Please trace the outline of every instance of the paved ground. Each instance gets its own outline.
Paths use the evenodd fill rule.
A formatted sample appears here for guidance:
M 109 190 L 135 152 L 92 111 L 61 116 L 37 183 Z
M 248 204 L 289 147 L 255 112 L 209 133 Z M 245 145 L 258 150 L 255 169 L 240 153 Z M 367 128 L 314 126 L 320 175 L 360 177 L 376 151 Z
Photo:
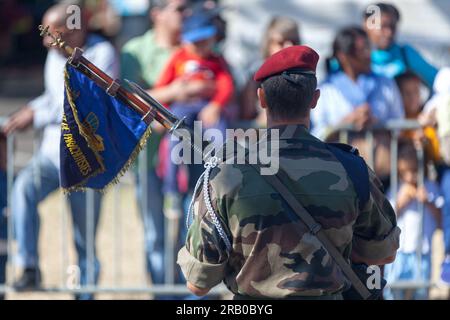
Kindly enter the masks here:
M 116 202 L 114 191 L 109 192 L 105 197 L 99 225 L 97 241 L 98 255 L 102 265 L 102 271 L 99 284 L 104 287 L 142 287 L 149 284 L 145 274 L 142 225 L 138 216 L 134 199 L 134 188 L 125 185 L 120 192 L 120 203 Z M 68 273 L 70 266 L 76 263 L 75 254 L 72 237 L 70 216 L 64 206 L 61 192 L 56 192 L 40 205 L 41 221 L 41 233 L 39 243 L 39 249 L 41 256 L 41 267 L 43 275 L 43 287 L 58 287 L 64 284 L 70 283 L 70 278 Z M 14 293 L 7 296 L 11 299 L 70 299 L 72 295 L 66 294 L 32 293 Z M 147 299 L 151 296 L 147 294 L 99 294 L 96 298 L 103 299 L 121 298 L 128 299 Z

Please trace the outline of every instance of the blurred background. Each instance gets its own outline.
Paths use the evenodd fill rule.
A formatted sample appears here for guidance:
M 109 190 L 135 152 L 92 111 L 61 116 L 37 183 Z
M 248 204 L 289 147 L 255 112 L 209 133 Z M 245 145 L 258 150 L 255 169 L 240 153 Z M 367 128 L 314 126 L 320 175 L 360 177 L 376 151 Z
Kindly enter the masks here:
M 318 79 L 321 83 L 327 76 L 325 61 L 333 52 L 332 44 L 338 30 L 351 25 L 362 26 L 364 9 L 374 1 L 358 0 L 249 0 L 243 1 L 233 0 L 205 1 L 192 1 L 191 6 L 203 5 L 220 17 L 222 34 L 217 47 L 227 63 L 233 79 L 234 93 L 231 103 L 229 123 L 233 126 L 246 122 L 246 127 L 261 126 L 257 108 L 249 110 L 245 102 L 250 77 L 264 57 L 264 44 L 269 35 L 268 25 L 275 16 L 280 16 L 296 21 L 301 44 L 306 44 L 317 50 L 321 57 L 318 69 Z M 146 263 L 146 231 L 139 212 L 139 202 L 136 198 L 136 169 L 124 176 L 120 185 L 108 191 L 104 198 L 96 242 L 99 259 L 103 265 L 95 298 L 151 298 L 156 296 L 150 290 L 152 282 Z M 8 117 L 44 91 L 44 66 L 47 54 L 38 31 L 44 14 L 51 6 L 65 1 L 35 0 L 0 0 L 0 117 L 6 122 Z M 42 277 L 41 289 L 18 293 L 10 286 L 4 287 L 7 299 L 67 299 L 73 297 L 68 289 L 69 266 L 76 265 L 75 248 L 72 243 L 71 224 L 65 199 L 61 192 L 57 191 L 40 203 L 41 233 L 39 238 L 40 266 Z M 415 48 L 421 56 L 438 70 L 450 65 L 450 0 L 391 0 L 401 13 L 396 39 L 397 43 L 406 43 Z M 100 35 L 112 44 L 118 57 L 129 40 L 142 35 L 154 26 L 148 11 L 159 1 L 145 0 L 87 0 L 78 2 L 85 8 L 89 33 Z M 39 147 L 39 135 L 30 128 L 17 134 L 14 144 L 14 163 L 13 168 L 15 175 L 25 167 Z M 441 264 L 446 260 L 442 228 L 433 234 L 433 257 L 432 282 L 438 282 L 441 276 Z M 428 297 L 435 299 L 448 299 L 448 288 L 432 285 Z M 10 285 L 20 276 L 19 272 L 9 264 L 9 281 Z M 421 93 L 423 106 L 433 90 L 422 84 Z M 7 243 L 8 248 L 15 251 L 14 244 Z

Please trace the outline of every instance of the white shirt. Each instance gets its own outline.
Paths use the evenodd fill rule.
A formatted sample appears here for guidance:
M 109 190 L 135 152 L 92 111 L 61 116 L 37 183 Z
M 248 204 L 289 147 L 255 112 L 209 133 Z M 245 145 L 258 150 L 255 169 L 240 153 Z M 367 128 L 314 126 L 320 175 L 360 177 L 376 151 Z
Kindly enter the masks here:
M 422 233 L 423 237 L 422 248 L 422 254 L 427 254 L 431 253 L 432 238 L 437 226 L 437 222 L 431 212 L 426 205 L 424 205 L 423 228 L 421 231 L 421 214 L 419 211 L 419 203 L 417 200 L 413 200 L 404 208 L 398 213 L 397 224 L 401 231 L 399 252 L 408 253 L 415 253 Z M 428 200 L 433 203 L 437 208 L 441 208 L 444 203 L 444 199 L 441 194 L 439 186 L 433 182 L 429 181 L 425 181 L 425 187 L 428 192 Z M 392 190 L 388 190 L 388 197 L 392 205 L 395 207 L 395 201 L 393 198 Z
M 346 92 L 343 92 L 341 88 L 336 87 L 332 82 L 326 81 L 319 86 L 321 93 L 316 108 L 311 111 L 312 130 L 312 134 L 324 140 L 342 120 L 346 116 L 355 110 L 356 106 L 345 96 L 350 92 L 359 92 L 362 98 L 360 104 L 364 102 L 369 104 L 373 116 L 382 124 L 391 119 L 404 119 L 404 111 L 400 93 L 394 81 L 384 77 L 371 74 L 358 77 L 358 83 L 354 82 L 344 75 L 340 74 L 340 79 L 346 83 L 344 87 Z M 371 83 L 373 87 L 367 86 Z
M 60 159 L 59 152 L 64 99 L 64 69 L 67 59 L 55 49 L 50 49 L 47 56 L 44 71 L 44 82 L 45 90 L 43 94 L 30 102 L 29 105 L 34 111 L 34 129 L 44 129 L 42 143 L 39 152 L 51 160 L 54 165 L 59 169 L 60 165 Z M 118 75 L 118 59 L 115 51 L 112 45 L 102 37 L 95 35 L 90 35 L 87 39 L 82 55 L 110 76 L 114 78 Z

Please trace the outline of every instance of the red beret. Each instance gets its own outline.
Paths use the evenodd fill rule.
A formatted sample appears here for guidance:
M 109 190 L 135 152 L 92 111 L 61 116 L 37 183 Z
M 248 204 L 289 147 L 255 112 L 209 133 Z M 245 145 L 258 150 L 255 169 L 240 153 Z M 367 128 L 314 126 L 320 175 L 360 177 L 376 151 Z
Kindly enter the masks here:
M 254 81 L 261 81 L 271 76 L 276 75 L 291 69 L 295 69 L 297 73 L 303 73 L 315 74 L 317 64 L 319 59 L 319 55 L 314 50 L 307 46 L 299 45 L 293 46 L 281 50 L 268 58 L 254 75 Z

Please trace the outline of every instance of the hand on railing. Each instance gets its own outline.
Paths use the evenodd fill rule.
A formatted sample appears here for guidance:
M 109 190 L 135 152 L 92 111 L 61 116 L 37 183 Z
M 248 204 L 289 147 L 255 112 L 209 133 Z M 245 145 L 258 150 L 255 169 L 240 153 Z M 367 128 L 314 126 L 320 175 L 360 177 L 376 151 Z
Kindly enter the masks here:
M 34 111 L 30 106 L 26 106 L 10 116 L 2 126 L 1 131 L 4 135 L 9 135 L 17 131 L 21 131 L 26 129 L 33 124 L 34 116 Z
M 404 183 L 400 188 L 397 194 L 396 201 L 396 205 L 395 209 L 397 213 L 397 214 L 401 213 L 404 208 L 410 203 L 414 200 L 416 199 L 417 194 L 417 190 L 416 186 L 410 183 Z
M 423 112 L 419 115 L 418 119 L 419 123 L 423 126 L 428 126 L 435 127 L 437 124 L 437 120 L 436 113 L 437 109 L 434 109 L 428 112 Z
M 370 127 L 376 122 L 376 118 L 372 114 L 370 106 L 366 103 L 359 106 L 343 119 L 342 124 L 352 125 L 356 131 L 361 131 Z

